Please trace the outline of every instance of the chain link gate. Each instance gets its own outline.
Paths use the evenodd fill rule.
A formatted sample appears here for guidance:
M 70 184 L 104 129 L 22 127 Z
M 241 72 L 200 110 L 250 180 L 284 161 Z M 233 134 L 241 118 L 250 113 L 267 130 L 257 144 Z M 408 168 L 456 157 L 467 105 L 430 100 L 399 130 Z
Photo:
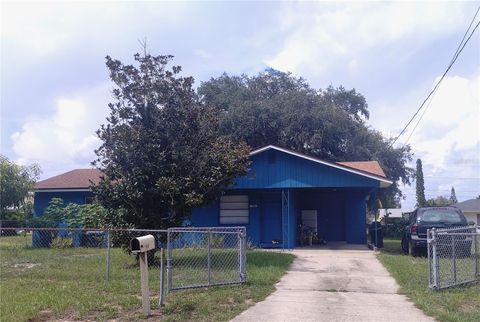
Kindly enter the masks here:
M 167 261 L 166 265 L 167 273 L 167 291 L 172 291 L 184 289 L 207 287 L 217 285 L 240 284 L 246 282 L 246 231 L 244 227 L 211 227 L 207 228 L 187 227 L 185 228 L 169 228 L 167 235 Z
M 427 242 L 429 281 L 429 288 L 436 290 L 456 286 L 480 280 L 480 226 L 470 226 L 466 227 L 461 227 L 441 229 L 430 229 L 427 233 Z

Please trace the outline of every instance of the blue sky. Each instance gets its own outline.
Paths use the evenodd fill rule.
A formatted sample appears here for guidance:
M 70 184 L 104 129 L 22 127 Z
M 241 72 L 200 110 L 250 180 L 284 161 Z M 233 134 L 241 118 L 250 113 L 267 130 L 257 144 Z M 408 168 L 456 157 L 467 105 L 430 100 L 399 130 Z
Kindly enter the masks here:
M 75 168 L 87 167 L 94 158 L 93 150 L 99 143 L 94 132 L 105 119 L 111 89 L 104 58 L 106 54 L 130 63 L 134 53 L 140 51 L 139 39 L 146 38 L 152 54 L 174 54 L 176 64 L 183 66 L 184 74 L 194 76 L 198 84 L 224 72 L 232 74 L 256 74 L 268 66 L 306 78 L 315 88 L 324 88 L 331 84 L 355 88 L 365 96 L 369 104 L 371 126 L 390 136 L 398 134 L 445 69 L 480 2 L 160 2 L 45 2 L 25 3 L 17 2 L 1 2 L 1 153 L 20 163 L 38 162 L 42 166 L 44 178 Z M 480 39 L 478 30 L 439 89 L 422 121 L 410 140 L 415 156 L 423 159 L 427 197 L 449 195 L 450 186 L 455 186 L 459 201 L 480 195 Z M 405 210 L 411 209 L 415 203 L 413 186 L 404 188 L 407 198 L 402 205 Z M 409 135 L 408 131 L 397 143 L 401 146 Z

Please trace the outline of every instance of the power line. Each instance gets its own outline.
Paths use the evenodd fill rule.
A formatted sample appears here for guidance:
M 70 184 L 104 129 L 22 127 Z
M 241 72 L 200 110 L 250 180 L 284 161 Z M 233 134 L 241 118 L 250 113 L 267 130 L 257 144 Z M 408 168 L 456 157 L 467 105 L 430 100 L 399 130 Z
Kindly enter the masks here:
M 480 21 L 477 23 L 467 39 L 463 43 L 465 36 L 468 32 L 480 9 L 480 6 L 479 6 L 462 40 L 457 48 L 453 57 L 450 63 L 441 77 L 434 87 L 411 118 L 406 125 L 399 134 L 392 142 L 389 147 L 392 147 L 394 144 L 406 130 L 411 123 L 418 114 L 425 104 L 429 99 L 436 91 L 438 87 L 445 77 L 448 72 L 456 61 L 462 51 L 473 35 L 476 30 L 480 24 Z
M 480 180 L 480 177 L 448 177 L 430 176 L 424 176 L 424 178 L 435 179 L 444 179 L 465 180 Z

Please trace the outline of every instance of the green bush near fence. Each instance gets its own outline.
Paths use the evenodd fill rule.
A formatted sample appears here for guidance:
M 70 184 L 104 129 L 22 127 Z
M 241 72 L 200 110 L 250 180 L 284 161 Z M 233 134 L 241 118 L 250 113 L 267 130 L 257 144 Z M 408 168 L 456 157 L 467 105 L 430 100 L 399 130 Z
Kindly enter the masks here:
M 99 320 L 118 319 L 124 321 L 142 320 L 140 294 L 139 268 L 134 256 L 119 248 L 111 248 L 110 282 L 105 282 L 106 266 L 106 248 L 67 247 L 63 248 L 31 248 L 31 233 L 23 236 L 0 237 L 0 299 L 0 316 L 2 321 L 55 320 Z M 158 308 L 159 274 L 158 266 L 150 267 L 150 287 L 152 298 L 152 312 L 160 319 L 168 321 L 192 320 L 207 321 L 214 320 L 227 321 L 254 303 L 263 299 L 274 290 L 274 286 L 293 260 L 293 255 L 268 252 L 251 251 L 247 253 L 247 282 L 243 285 L 173 292 L 165 297 L 165 307 Z M 180 279 L 191 275 L 191 267 L 175 270 Z M 192 262 L 194 259 L 184 252 L 181 257 L 184 262 Z

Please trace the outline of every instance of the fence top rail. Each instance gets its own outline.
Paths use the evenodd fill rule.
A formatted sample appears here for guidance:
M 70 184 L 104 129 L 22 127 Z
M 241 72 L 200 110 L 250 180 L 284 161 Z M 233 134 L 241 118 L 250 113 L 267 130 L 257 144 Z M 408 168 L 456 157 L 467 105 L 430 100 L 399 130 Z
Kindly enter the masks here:
M 162 233 L 167 233 L 169 230 L 147 229 L 116 229 L 104 228 L 106 229 L 100 228 L 71 228 L 67 227 L 63 228 L 55 227 L 47 227 L 43 228 L 39 227 L 19 227 L 15 228 L 11 227 L 2 227 L 1 230 L 6 231 L 64 231 L 87 231 L 110 232 L 139 232 Z
M 187 227 L 172 227 L 167 229 L 170 230 L 223 230 L 231 231 L 234 230 L 245 230 L 246 228 L 242 226 L 229 226 L 221 227 L 215 226 L 217 227 L 203 227 L 189 226 Z
M 81 228 L 59 227 L 2 227 L 1 229 L 5 231 L 74 231 L 83 232 L 87 231 L 108 232 L 134 232 L 157 233 L 180 232 L 194 232 L 203 233 L 207 232 L 216 233 L 229 233 L 234 234 L 247 231 L 245 227 L 174 227 L 167 229 L 133 229 L 111 228 Z
M 478 229 L 480 229 L 480 226 L 470 225 L 468 226 L 445 228 L 434 228 L 428 229 L 429 232 L 433 232 L 434 230 L 437 234 L 440 233 L 445 233 L 459 231 L 466 231 L 470 230 L 475 231 Z
M 471 236 L 480 235 L 480 232 L 463 232 L 465 233 L 459 232 L 455 233 L 446 232 L 442 232 L 437 234 L 437 235 L 446 236 Z

